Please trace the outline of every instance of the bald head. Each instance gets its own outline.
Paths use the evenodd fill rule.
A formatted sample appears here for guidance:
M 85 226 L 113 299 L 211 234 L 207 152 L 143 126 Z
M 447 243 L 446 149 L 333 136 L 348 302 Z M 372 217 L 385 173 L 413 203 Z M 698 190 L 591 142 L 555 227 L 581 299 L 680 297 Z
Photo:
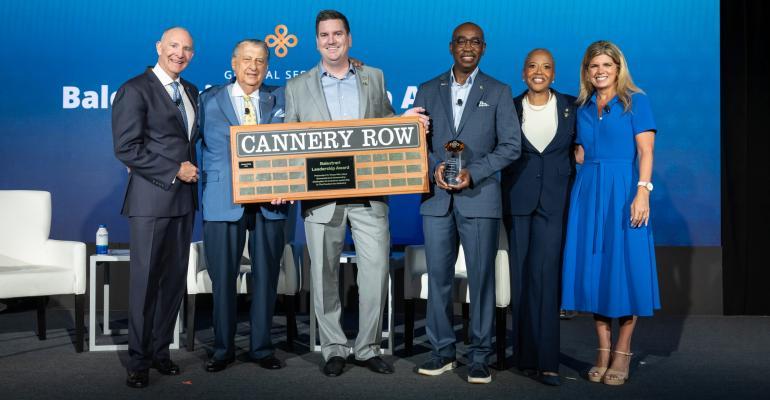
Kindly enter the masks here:
M 478 35 L 482 40 L 482 42 L 484 38 L 484 34 L 482 28 L 478 25 L 472 22 L 464 22 L 456 27 L 453 32 L 452 35 L 453 40 L 457 34 L 461 31 L 467 29 L 465 28 L 477 31 Z
M 554 65 L 553 56 L 549 49 L 543 48 L 536 48 L 529 51 L 526 56 L 524 62 L 524 69 L 530 60 L 534 57 L 540 55 L 544 56 L 549 59 L 552 65 Z
M 191 35 L 187 29 L 183 27 L 179 26 L 173 26 L 164 30 L 160 39 L 159 38 L 159 42 L 161 42 L 169 37 L 169 35 L 184 34 L 189 38 L 190 42 L 194 41 L 193 40 Z
M 190 34 L 185 28 L 179 27 L 173 27 L 164 31 L 160 39 L 156 44 L 156 49 L 158 56 L 158 65 L 173 79 L 177 79 L 181 73 L 188 65 L 194 54 L 193 40 Z

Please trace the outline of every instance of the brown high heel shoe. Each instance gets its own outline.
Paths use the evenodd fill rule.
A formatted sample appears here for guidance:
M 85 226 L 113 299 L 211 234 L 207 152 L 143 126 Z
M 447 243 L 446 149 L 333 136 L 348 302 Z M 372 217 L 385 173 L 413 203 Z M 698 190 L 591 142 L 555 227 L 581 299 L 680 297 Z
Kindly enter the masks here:
M 608 369 L 604 375 L 602 382 L 607 385 L 617 386 L 622 385 L 628 380 L 629 374 L 631 357 L 633 356 L 633 353 L 628 352 L 624 352 L 615 350 L 613 353 L 625 356 L 627 361 L 626 366 L 626 370 L 622 371 L 614 369 Z
M 593 382 L 598 383 L 602 382 L 602 380 L 607 370 L 611 360 L 608 359 L 607 366 L 593 366 L 588 372 L 587 377 L 589 381 Z M 607 348 L 597 348 L 596 351 L 602 351 L 611 352 L 611 349 Z

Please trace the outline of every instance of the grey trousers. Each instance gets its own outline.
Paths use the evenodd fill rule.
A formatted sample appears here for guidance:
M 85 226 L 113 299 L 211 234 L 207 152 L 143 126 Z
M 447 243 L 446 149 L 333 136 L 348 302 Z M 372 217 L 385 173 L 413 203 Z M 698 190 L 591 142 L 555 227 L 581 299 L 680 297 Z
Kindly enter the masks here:
M 313 290 L 314 309 L 317 317 L 323 356 L 325 360 L 335 356 L 346 358 L 351 351 L 341 325 L 342 312 L 339 291 L 339 260 L 344 244 L 347 221 L 350 221 L 352 237 L 355 244 L 358 271 L 357 280 L 359 295 L 359 331 L 353 348 L 356 359 L 365 360 L 378 355 L 382 336 L 382 317 L 385 304 L 389 266 L 390 238 L 388 217 L 375 215 L 371 208 L 357 204 L 337 205 L 332 219 L 326 223 L 317 223 L 305 221 L 305 229 L 311 263 L 311 275 Z

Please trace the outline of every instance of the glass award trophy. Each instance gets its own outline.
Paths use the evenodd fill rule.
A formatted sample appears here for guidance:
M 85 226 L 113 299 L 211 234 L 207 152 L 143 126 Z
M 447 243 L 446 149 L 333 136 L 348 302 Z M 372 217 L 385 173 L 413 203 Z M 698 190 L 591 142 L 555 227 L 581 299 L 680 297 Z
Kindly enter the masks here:
M 458 177 L 459 173 L 463 166 L 462 159 L 462 153 L 464 149 L 464 142 L 455 139 L 446 143 L 444 147 L 446 152 L 444 175 L 444 181 L 450 185 L 455 185 L 459 184 Z

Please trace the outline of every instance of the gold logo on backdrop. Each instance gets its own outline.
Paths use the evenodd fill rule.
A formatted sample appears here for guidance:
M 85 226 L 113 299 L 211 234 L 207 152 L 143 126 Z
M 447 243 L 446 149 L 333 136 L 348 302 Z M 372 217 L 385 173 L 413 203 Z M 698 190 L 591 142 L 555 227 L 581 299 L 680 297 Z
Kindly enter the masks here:
M 298 42 L 298 38 L 293 34 L 287 34 L 288 30 L 287 26 L 283 24 L 280 24 L 275 27 L 275 34 L 270 34 L 265 37 L 265 41 L 268 46 L 274 49 L 275 55 L 280 58 L 282 58 L 286 56 L 288 52 L 288 47 L 295 47 Z

